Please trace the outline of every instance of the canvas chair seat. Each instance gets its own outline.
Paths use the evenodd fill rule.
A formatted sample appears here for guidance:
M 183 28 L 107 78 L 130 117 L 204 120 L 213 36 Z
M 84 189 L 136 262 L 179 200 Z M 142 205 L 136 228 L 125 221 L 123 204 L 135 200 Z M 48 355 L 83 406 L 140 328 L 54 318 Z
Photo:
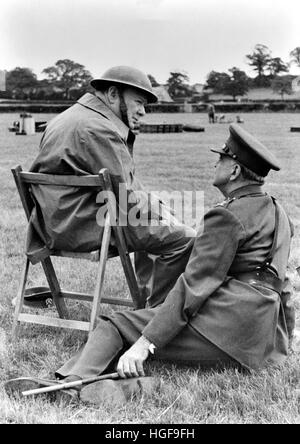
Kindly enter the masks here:
M 111 304 L 137 308 L 142 308 L 144 304 L 141 299 L 135 275 L 123 232 L 121 227 L 110 222 L 116 218 L 115 210 L 108 194 L 108 210 L 106 214 L 101 245 L 99 250 L 95 251 L 82 253 L 60 250 L 50 251 L 50 255 L 40 260 L 48 283 L 49 287 L 26 287 L 30 263 L 28 257 L 26 257 L 21 277 L 18 293 L 14 301 L 15 309 L 13 328 L 14 337 L 18 332 L 18 326 L 22 322 L 88 331 L 92 331 L 95 326 L 101 303 Z M 107 169 L 102 169 L 98 175 L 78 176 L 67 175 L 69 176 L 23 172 L 21 166 L 17 166 L 12 171 L 26 216 L 29 221 L 32 210 L 37 203 L 33 201 L 30 190 L 31 185 L 51 185 L 77 187 L 92 187 L 112 192 L 111 178 Z M 93 294 L 88 294 L 63 290 L 61 288 L 51 260 L 51 256 L 78 259 L 85 259 L 98 263 L 97 277 Z M 102 290 L 107 259 L 120 256 L 120 259 L 132 299 L 118 298 L 106 298 L 102 296 Z M 89 321 L 81 321 L 70 318 L 69 312 L 65 303 L 65 299 L 72 299 L 91 302 L 91 312 Z M 59 317 L 53 317 L 23 312 L 24 300 L 30 305 L 28 301 L 32 300 L 32 302 L 52 300 Z M 114 241 L 112 246 L 111 241 L 112 231 Z

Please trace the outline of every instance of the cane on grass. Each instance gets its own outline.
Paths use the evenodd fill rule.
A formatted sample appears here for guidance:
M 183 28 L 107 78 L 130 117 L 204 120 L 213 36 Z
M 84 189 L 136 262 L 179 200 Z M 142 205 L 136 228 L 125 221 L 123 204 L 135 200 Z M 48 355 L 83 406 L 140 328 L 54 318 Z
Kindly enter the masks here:
M 80 387 L 86 384 L 96 382 L 107 379 L 118 379 L 120 375 L 116 372 L 112 373 L 103 375 L 96 377 L 83 379 L 75 381 L 63 383 L 59 383 L 54 385 L 26 391 L 22 392 L 22 396 L 27 396 L 40 394 L 52 392 L 71 388 Z

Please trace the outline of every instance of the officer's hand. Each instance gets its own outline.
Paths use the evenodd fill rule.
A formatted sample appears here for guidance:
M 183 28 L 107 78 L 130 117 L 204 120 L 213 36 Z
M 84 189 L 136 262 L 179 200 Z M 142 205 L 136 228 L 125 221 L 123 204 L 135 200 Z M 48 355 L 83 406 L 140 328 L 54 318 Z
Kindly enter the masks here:
M 117 367 L 117 371 L 121 378 L 145 376 L 143 365 L 144 361 L 148 358 L 149 352 L 149 342 L 142 336 L 139 340 L 130 347 L 120 358 Z

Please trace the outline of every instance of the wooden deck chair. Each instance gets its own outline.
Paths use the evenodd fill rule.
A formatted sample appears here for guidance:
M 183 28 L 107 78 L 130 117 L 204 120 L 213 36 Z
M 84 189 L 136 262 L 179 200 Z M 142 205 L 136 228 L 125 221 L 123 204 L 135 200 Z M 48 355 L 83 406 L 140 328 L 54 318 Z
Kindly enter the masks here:
M 50 289 L 43 289 L 39 294 L 39 287 L 29 289 L 36 297 L 40 295 L 44 297 L 48 296 L 54 301 L 59 317 L 44 316 L 22 312 L 30 263 L 28 258 L 26 258 L 18 292 L 15 301 L 15 311 L 13 325 L 13 336 L 17 336 L 19 323 L 23 322 L 88 331 L 90 332 L 94 329 L 99 311 L 100 303 L 105 303 L 138 308 L 143 307 L 134 271 L 123 233 L 122 228 L 116 224 L 111 224 L 110 220 L 116 220 L 116 210 L 108 194 L 107 202 L 108 210 L 106 214 L 102 240 L 99 252 L 99 262 L 94 294 L 87 294 L 61 290 L 50 256 L 44 259 L 41 263 Z M 23 172 L 21 166 L 17 166 L 12 171 L 26 216 L 29 221 L 34 204 L 30 190 L 32 184 L 64 186 L 89 187 L 108 191 L 112 191 L 112 186 L 108 169 L 102 169 L 98 175 L 77 176 L 69 175 L 57 175 Z M 119 255 L 129 288 L 132 300 L 101 297 L 107 259 Z M 89 322 L 70 319 L 64 298 L 66 298 L 92 302 L 91 313 Z M 86 259 L 93 259 L 93 253 L 73 253 L 69 251 L 52 251 L 51 256 L 56 256 Z M 109 249 L 112 229 L 116 246 L 115 252 L 111 253 Z

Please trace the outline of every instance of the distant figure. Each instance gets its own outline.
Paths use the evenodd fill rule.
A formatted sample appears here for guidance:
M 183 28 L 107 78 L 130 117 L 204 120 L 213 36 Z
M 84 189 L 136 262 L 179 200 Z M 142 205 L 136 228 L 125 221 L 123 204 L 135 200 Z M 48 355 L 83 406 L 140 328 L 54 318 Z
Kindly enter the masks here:
M 238 114 L 236 117 L 236 122 L 239 123 L 244 123 L 244 121 Z
M 215 123 L 215 108 L 213 103 L 209 103 L 208 106 L 208 111 L 209 123 Z

